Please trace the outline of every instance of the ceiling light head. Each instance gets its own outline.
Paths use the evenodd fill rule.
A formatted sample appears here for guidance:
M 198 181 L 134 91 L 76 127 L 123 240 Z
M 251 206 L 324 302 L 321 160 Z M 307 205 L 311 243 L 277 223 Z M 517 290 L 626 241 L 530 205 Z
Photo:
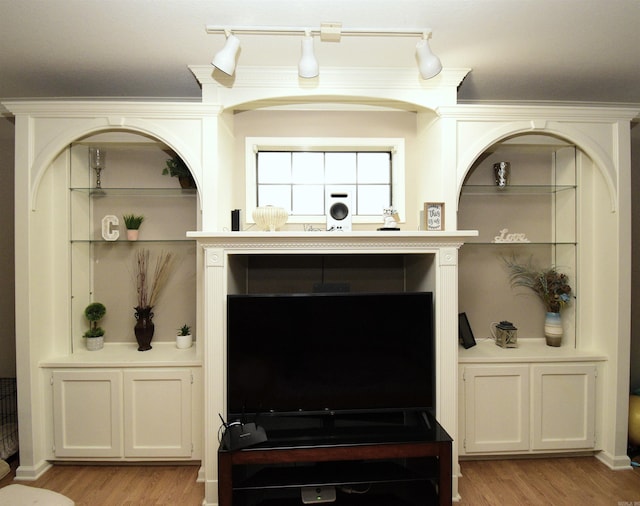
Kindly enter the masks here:
M 228 32 L 226 41 L 224 46 L 214 57 L 212 61 L 212 65 L 221 71 L 228 75 L 232 75 L 235 71 L 237 54 L 240 47 L 240 40 L 230 32 Z
M 430 32 L 424 34 L 422 39 L 416 44 L 416 57 L 420 74 L 423 79 L 431 79 L 440 73 L 442 69 L 442 65 L 440 59 L 431 51 L 428 40 L 431 36 Z
M 301 58 L 298 65 L 299 76 L 303 78 L 313 78 L 319 76 L 319 65 L 314 53 L 314 42 L 313 38 L 310 34 L 310 31 L 306 31 L 305 35 L 301 43 Z

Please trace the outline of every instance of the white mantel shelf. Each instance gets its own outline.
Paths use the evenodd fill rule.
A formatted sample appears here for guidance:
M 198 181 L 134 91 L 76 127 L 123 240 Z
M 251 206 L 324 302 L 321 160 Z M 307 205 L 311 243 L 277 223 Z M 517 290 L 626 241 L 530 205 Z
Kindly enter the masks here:
M 272 232 L 188 232 L 187 237 L 195 239 L 202 244 L 210 244 L 215 247 L 238 249 L 246 248 L 250 250 L 259 249 L 277 250 L 282 249 L 284 253 L 291 253 L 298 249 L 304 249 L 307 253 L 311 249 L 327 252 L 337 248 L 343 253 L 346 249 L 378 249 L 383 250 L 401 248 L 405 251 L 423 251 L 433 248 L 453 247 L 457 248 L 461 246 L 467 238 L 478 236 L 477 230 L 470 231 L 439 231 L 435 232 L 419 231 L 401 231 L 311 232 L 280 231 Z

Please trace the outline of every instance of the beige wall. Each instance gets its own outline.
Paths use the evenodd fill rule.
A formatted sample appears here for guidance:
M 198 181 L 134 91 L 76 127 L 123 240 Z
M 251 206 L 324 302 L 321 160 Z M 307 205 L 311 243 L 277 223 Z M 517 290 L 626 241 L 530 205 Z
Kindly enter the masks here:
M 12 120 L 0 116 L 0 174 L 2 182 L 0 186 L 0 302 L 0 322 L 2 322 L 2 332 L 0 332 L 0 377 L 15 377 L 16 373 L 15 346 L 14 277 L 14 251 L 13 247 L 14 223 L 14 194 L 13 190 L 14 182 L 14 125 Z

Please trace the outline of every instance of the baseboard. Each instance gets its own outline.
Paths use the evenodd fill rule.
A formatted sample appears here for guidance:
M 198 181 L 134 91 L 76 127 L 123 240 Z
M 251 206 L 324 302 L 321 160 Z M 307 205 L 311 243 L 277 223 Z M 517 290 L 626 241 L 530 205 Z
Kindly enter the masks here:
M 15 481 L 35 481 L 40 477 L 48 470 L 52 467 L 52 464 L 47 461 L 42 461 L 36 466 L 24 466 L 22 465 L 18 466 L 16 470 Z
M 452 502 L 460 502 L 461 498 L 460 493 L 459 495 L 458 485 L 459 477 L 461 477 L 461 473 L 458 471 L 459 472 L 454 472 L 452 475 Z M 458 469 L 459 471 L 459 467 L 458 465 Z
M 218 506 L 218 480 L 213 480 L 205 481 L 205 497 L 203 501 L 203 506 Z
M 616 456 L 612 455 L 605 451 L 602 451 L 596 454 L 596 458 L 602 462 L 608 467 L 613 470 L 629 470 L 633 469 L 630 463 L 630 458 L 626 455 Z

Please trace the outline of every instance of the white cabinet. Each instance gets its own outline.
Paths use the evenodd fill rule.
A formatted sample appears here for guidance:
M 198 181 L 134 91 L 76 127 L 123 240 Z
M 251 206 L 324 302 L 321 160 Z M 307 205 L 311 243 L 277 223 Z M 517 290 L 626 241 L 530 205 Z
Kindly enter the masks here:
M 120 456 L 122 451 L 122 403 L 122 373 L 116 370 L 75 370 L 73 371 L 53 371 L 51 377 L 53 393 L 54 452 L 56 457 L 90 457 L 103 458 Z
M 505 451 L 526 451 L 529 447 L 529 419 L 530 407 L 529 384 L 529 367 L 525 365 L 500 365 L 496 366 L 471 366 L 463 369 L 463 382 L 465 405 L 464 418 L 466 429 L 463 444 L 466 453 Z
M 55 458 L 128 459 L 191 459 L 194 450 L 192 408 L 194 394 L 193 381 L 194 372 L 188 368 L 150 368 L 146 369 L 95 369 L 53 370 L 50 375 L 53 392 L 53 432 L 54 454 Z
M 533 450 L 582 449 L 595 447 L 595 401 L 596 367 L 592 364 L 537 364 L 531 366 L 532 387 L 532 405 L 531 442 Z
M 184 369 L 176 370 L 124 370 L 124 377 L 124 442 L 124 457 L 191 457 L 191 371 Z
M 520 454 L 564 451 L 591 450 L 596 449 L 596 382 L 598 367 L 595 363 L 520 363 L 516 364 L 461 364 L 459 373 L 460 383 L 460 396 L 459 431 L 463 442 L 461 455 L 498 454 Z

